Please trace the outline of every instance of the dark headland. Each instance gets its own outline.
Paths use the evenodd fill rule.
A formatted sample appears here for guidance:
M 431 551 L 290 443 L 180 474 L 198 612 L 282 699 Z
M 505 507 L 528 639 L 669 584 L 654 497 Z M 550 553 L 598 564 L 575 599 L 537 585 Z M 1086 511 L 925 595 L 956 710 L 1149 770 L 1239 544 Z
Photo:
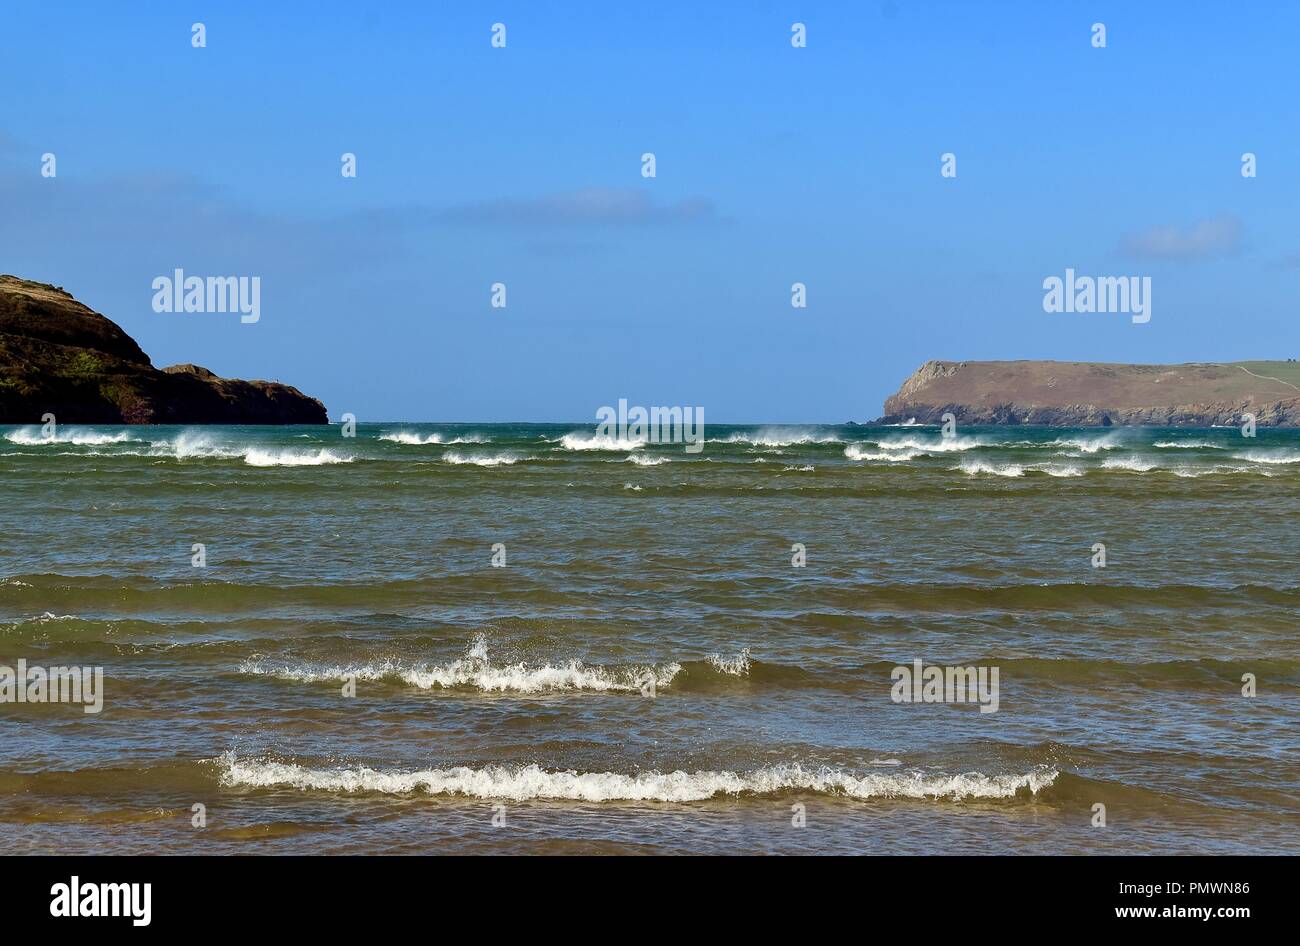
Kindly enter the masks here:
M 1300 427 L 1300 361 L 1262 361 L 1152 365 L 1022 360 L 1018 361 L 928 361 L 885 401 L 881 423 L 942 423 L 942 415 L 951 412 L 959 423 L 1000 425 L 1097 426 L 1177 426 L 1200 427 L 1241 424 L 1246 413 L 1254 415 L 1259 426 Z
M 41 423 L 43 414 L 53 414 L 58 423 L 155 424 L 325 424 L 329 420 L 323 403 L 279 382 L 225 379 L 191 363 L 156 369 L 138 345 L 115 323 L 81 303 L 58 287 L 0 274 L 0 424 Z

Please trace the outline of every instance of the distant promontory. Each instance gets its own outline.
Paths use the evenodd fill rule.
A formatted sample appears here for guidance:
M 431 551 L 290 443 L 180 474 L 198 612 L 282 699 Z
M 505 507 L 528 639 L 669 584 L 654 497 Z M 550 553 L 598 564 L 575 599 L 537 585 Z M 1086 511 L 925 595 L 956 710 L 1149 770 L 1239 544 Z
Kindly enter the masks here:
M 324 424 L 329 421 L 323 403 L 279 382 L 225 379 L 191 363 L 156 370 L 141 348 L 115 323 L 81 303 L 58 287 L 0 274 L 0 424 L 40 423 L 44 414 L 53 414 L 59 423 L 148 424 Z
M 1201 427 L 1241 424 L 1245 414 L 1253 414 L 1259 426 L 1300 427 L 1300 361 L 1261 361 L 1152 365 L 1024 360 L 1020 361 L 930 361 L 921 366 L 885 404 L 881 423 L 942 423 L 943 414 L 952 413 L 959 423 L 1001 425 L 1093 426 L 1178 426 Z

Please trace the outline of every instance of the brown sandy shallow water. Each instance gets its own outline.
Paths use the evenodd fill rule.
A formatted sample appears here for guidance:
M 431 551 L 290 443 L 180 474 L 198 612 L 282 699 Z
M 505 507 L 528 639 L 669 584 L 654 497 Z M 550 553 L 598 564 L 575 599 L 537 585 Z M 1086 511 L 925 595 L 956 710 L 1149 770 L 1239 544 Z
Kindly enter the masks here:
M 0 664 L 102 668 L 102 711 L 64 704 L 0 702 L 0 832 L 8 852 L 211 853 L 1298 853 L 1300 820 L 1300 433 L 1265 431 L 1248 441 L 1236 431 L 971 429 L 950 440 L 931 427 L 711 427 L 703 450 L 601 441 L 583 425 L 363 425 L 352 440 L 332 428 L 62 428 L 52 441 L 35 428 L 0 428 Z M 998 708 L 893 701 L 891 673 L 914 662 L 998 669 Z M 1094 543 L 1106 544 L 1107 567 L 1093 568 Z M 791 567 L 793 544 L 806 548 L 806 566 Z M 1258 694 L 1244 697 L 1242 675 L 1254 674 Z M 194 543 L 205 545 L 206 567 L 193 567 Z M 1107 827 L 1093 826 L 1095 804 L 1106 806 Z

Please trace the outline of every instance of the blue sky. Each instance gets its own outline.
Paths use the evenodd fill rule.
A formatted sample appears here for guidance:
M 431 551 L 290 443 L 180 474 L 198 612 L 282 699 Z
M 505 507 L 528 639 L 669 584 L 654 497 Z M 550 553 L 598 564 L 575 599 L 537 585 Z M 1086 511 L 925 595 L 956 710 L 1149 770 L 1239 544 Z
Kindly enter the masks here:
M 926 359 L 1038 358 L 1166 362 L 1300 356 L 1295 300 L 1300 287 L 1300 127 L 1293 112 L 1300 8 L 1287 3 L 795 2 L 610 4 L 531 2 L 266 5 L 262 3 L 7 4 L 0 42 L 0 271 L 58 284 L 123 326 L 160 365 L 193 360 L 227 376 L 282 379 L 363 420 L 588 421 L 606 403 L 702 405 L 708 422 L 838 422 L 878 417 L 883 399 Z M 250 326 L 229 315 L 154 313 L 151 280 L 179 267 L 194 275 L 260 275 L 263 317 Z M 1138 326 L 1122 315 L 1044 313 L 1042 281 L 1070 267 L 1082 274 L 1151 276 L 1152 321 Z M 491 283 L 507 284 L 507 309 L 489 307 Z M 807 284 L 808 308 L 791 308 L 790 285 Z M 806 23 L 808 48 L 791 48 L 793 22 Z M 942 153 L 957 155 L 957 178 L 939 176 Z M 1257 154 L 1258 177 L 1241 177 L 1241 154 Z M 357 178 L 340 176 L 342 153 L 357 154 Z M 507 48 L 490 47 L 492 23 L 506 24 Z M 206 24 L 207 48 L 191 47 L 191 23 Z M 640 155 L 656 154 L 657 177 L 642 179 Z M 1092 23 L 1106 24 L 1107 48 L 1092 48 Z M 57 178 L 40 176 L 43 153 L 56 154 Z

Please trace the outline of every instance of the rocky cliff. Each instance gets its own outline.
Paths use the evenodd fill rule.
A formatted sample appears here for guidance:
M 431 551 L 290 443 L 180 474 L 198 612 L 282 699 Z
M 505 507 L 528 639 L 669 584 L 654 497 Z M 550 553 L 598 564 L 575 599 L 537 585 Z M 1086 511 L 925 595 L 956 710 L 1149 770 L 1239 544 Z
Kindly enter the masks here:
M 53 413 L 59 423 L 290 424 L 326 424 L 325 405 L 290 386 L 274 382 L 225 379 L 191 363 L 157 370 L 137 344 L 119 326 L 57 287 L 6 275 L 0 276 L 0 424 L 40 423 L 43 414 Z
M 921 423 L 941 423 L 942 414 L 951 412 L 961 424 L 1086 426 L 1205 426 L 1242 423 L 1242 414 L 1254 414 L 1260 426 L 1300 426 L 1300 363 L 1283 361 L 1218 364 L 1145 365 L 1040 361 L 929 361 L 916 371 L 884 405 L 883 423 L 904 423 L 912 418 Z

